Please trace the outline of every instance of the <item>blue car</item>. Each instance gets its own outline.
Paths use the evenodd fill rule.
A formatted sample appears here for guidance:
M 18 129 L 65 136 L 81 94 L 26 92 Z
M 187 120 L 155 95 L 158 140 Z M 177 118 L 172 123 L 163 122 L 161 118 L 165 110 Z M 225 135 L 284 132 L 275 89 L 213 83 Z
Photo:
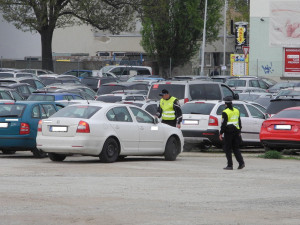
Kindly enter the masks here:
M 44 93 L 40 92 L 42 93 L 33 93 L 29 96 L 27 100 L 30 101 L 50 101 L 67 100 L 85 100 L 81 96 L 73 93 L 53 93 L 49 92 Z
M 58 103 L 52 102 L 39 102 L 23 101 L 17 102 L 11 101 L 13 102 L 0 103 L 0 150 L 5 154 L 12 154 L 18 151 L 32 151 L 33 155 L 38 158 L 45 157 L 47 154 L 41 151 L 36 148 L 36 138 L 37 134 L 38 124 L 41 119 L 47 118 L 65 106 Z

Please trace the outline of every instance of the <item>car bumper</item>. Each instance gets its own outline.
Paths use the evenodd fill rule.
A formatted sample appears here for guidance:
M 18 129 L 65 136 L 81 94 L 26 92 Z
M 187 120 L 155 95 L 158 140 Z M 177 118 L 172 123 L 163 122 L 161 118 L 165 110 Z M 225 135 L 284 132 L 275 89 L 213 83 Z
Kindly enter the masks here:
M 219 144 L 221 143 L 219 139 L 219 130 L 210 129 L 208 130 L 182 130 L 183 135 L 185 143 L 197 143 L 205 141 L 208 141 L 212 143 L 213 144 Z
M 293 149 L 300 149 L 300 139 L 299 141 L 283 140 L 262 140 L 261 143 L 265 146 L 276 149 L 276 148 Z
M 96 137 L 92 139 L 90 137 L 88 140 L 86 136 L 66 137 L 58 137 L 42 136 L 38 136 L 37 139 L 37 148 L 49 153 L 56 153 L 71 154 L 94 155 L 99 155 L 102 150 L 103 145 L 105 140 L 99 137 Z
M 9 149 L 17 151 L 21 151 L 30 150 L 34 149 L 36 146 L 36 137 L 24 136 L 17 135 L 19 136 L 12 136 L 6 137 L 4 136 L 0 137 L 0 149 L 3 150 Z

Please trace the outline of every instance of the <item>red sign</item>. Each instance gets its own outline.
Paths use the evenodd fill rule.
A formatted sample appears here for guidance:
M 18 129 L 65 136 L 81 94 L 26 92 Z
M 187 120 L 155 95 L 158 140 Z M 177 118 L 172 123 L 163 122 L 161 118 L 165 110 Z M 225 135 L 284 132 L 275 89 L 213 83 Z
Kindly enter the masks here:
M 285 51 L 285 73 L 288 75 L 300 75 L 300 48 L 286 48 Z

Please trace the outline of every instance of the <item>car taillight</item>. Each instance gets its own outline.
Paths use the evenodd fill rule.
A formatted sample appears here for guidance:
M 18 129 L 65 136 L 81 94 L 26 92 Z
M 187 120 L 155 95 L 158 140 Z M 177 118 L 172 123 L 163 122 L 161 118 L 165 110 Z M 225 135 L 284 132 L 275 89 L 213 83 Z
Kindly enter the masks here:
M 76 132 L 79 133 L 90 133 L 89 123 L 88 125 L 88 123 L 84 121 L 80 121 L 78 125 L 77 130 Z
M 20 135 L 23 135 L 31 133 L 30 132 L 30 128 L 29 124 L 25 123 L 21 123 L 20 128 Z
M 36 131 L 41 132 L 42 132 L 42 120 L 40 120 L 38 124 L 38 130 Z
M 212 116 L 209 117 L 209 121 L 208 125 L 211 126 L 218 126 L 218 119 L 216 117 Z
M 101 84 L 101 80 L 99 79 L 98 81 L 97 88 L 100 88 Z
M 186 98 L 184 99 L 184 103 L 186 103 L 190 101 L 188 100 L 190 99 Z

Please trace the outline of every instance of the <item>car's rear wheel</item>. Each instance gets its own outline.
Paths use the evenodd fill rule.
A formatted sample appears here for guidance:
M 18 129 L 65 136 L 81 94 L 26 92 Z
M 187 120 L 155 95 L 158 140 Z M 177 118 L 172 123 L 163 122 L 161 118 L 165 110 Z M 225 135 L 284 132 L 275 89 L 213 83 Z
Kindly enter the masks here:
M 99 157 L 101 162 L 107 163 L 111 163 L 116 161 L 118 159 L 120 151 L 120 148 L 117 141 L 113 138 L 108 138 L 105 142 L 103 146 L 103 148 L 101 152 Z
M 47 157 L 47 153 L 42 151 L 43 150 L 41 150 L 37 148 L 36 148 L 32 150 L 32 152 L 34 156 L 34 157 L 38 158 L 42 158 Z
M 5 154 L 15 154 L 16 152 L 17 151 L 9 150 L 2 150 L 2 153 Z
M 176 160 L 178 153 L 179 155 L 180 149 L 180 143 L 178 139 L 174 136 L 171 136 L 168 140 L 166 144 L 165 150 L 164 154 L 165 160 L 169 161 L 173 161 Z
M 66 155 L 60 154 L 50 153 L 48 154 L 50 159 L 53 161 L 59 162 L 63 161 L 66 157 Z

